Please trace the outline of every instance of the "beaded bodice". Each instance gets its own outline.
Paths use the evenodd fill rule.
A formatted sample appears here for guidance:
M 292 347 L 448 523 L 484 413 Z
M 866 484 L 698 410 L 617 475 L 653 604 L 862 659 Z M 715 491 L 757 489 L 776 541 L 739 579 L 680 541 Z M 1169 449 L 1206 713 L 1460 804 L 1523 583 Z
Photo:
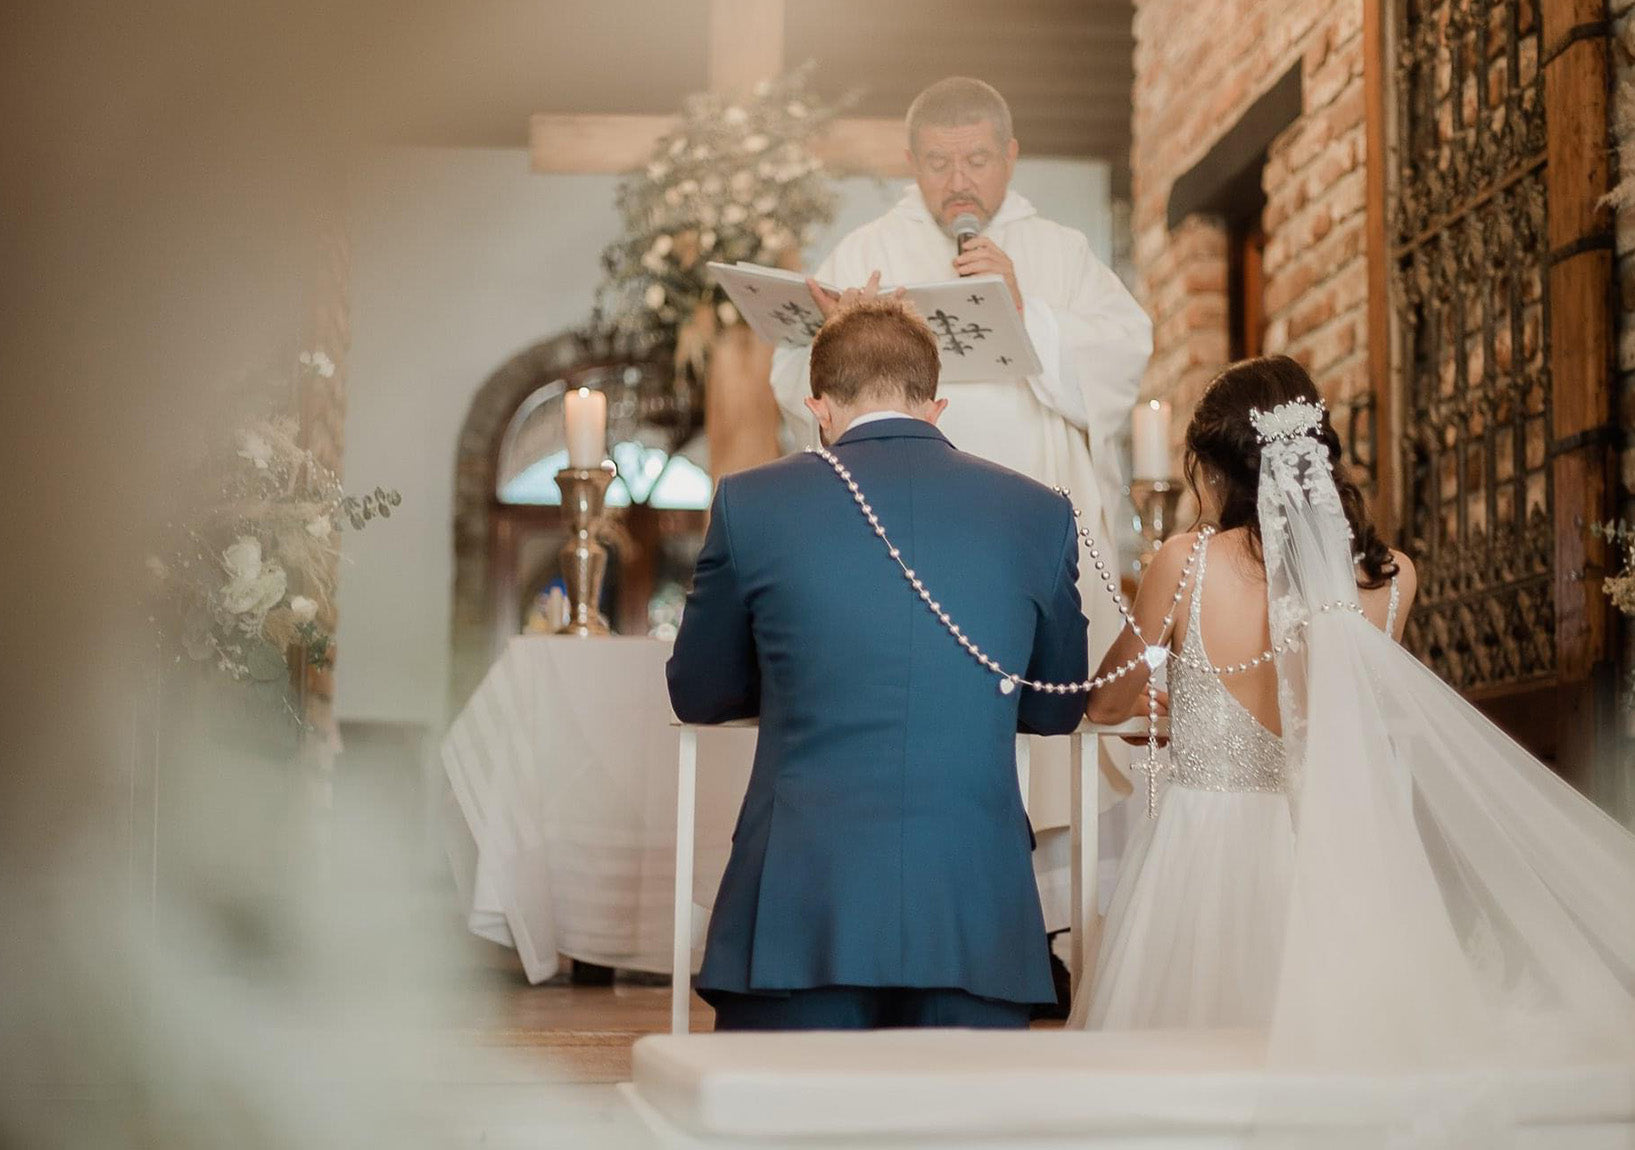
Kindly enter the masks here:
M 1282 740 L 1258 721 L 1229 691 L 1219 677 L 1205 668 L 1211 665 L 1202 640 L 1201 606 L 1208 551 L 1207 541 L 1199 552 L 1189 611 L 1189 621 L 1179 657 L 1168 660 L 1171 736 L 1169 782 L 1192 789 L 1217 791 L 1276 792 L 1284 788 L 1285 754 Z

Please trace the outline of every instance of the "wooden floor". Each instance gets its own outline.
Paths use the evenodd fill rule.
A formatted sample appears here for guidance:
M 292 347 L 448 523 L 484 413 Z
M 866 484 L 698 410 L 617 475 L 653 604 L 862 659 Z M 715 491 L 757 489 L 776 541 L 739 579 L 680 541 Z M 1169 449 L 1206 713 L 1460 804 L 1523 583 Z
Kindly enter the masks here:
M 631 1048 L 639 1036 L 669 1032 L 671 991 L 669 985 L 639 985 L 622 976 L 613 987 L 574 986 L 564 973 L 546 984 L 529 985 L 514 952 L 476 941 L 483 970 L 477 982 L 477 991 L 485 1000 L 483 1013 L 490 1021 L 469 1036 L 477 1045 L 507 1050 L 526 1059 L 534 1052 L 551 1064 L 557 1081 L 580 1083 L 613 1083 L 630 1080 Z M 713 1027 L 713 1011 L 695 995 L 692 999 L 692 1031 L 710 1031 Z
M 470 1035 L 477 1045 L 511 1051 L 526 1060 L 535 1052 L 550 1065 L 554 1080 L 571 1083 L 613 1083 L 630 1080 L 632 1045 L 643 1035 L 669 1032 L 670 986 L 635 985 L 623 977 L 612 987 L 572 986 L 564 974 L 543 985 L 529 985 L 514 952 L 479 942 L 484 969 L 479 984 L 484 989 L 490 1022 Z M 713 1030 L 713 1011 L 694 994 L 692 998 L 691 1027 L 693 1032 Z M 1060 1028 L 1061 1022 L 1035 1022 L 1035 1029 Z

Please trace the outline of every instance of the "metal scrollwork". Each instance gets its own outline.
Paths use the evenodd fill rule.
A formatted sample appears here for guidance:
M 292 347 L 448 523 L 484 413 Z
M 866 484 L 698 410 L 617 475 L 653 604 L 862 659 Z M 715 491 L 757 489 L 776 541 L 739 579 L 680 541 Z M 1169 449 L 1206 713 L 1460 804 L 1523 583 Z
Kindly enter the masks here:
M 1406 642 L 1439 673 L 1461 689 L 1505 688 L 1548 677 L 1554 672 L 1553 499 L 1549 452 L 1550 396 L 1545 291 L 1544 113 L 1536 0 L 1399 0 L 1393 30 L 1397 155 L 1388 221 L 1392 231 L 1392 298 L 1400 335 L 1394 366 L 1402 388 L 1404 537 L 1420 568 L 1420 593 Z

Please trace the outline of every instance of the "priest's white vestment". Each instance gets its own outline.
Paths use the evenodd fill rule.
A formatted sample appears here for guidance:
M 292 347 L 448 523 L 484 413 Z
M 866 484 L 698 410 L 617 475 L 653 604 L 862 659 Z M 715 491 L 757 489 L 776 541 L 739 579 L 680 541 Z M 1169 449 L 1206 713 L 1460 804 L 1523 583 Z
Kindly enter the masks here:
M 955 446 L 1048 484 L 1067 488 L 1116 580 L 1119 568 L 1111 519 L 1120 504 L 1122 481 L 1113 441 L 1131 410 L 1152 345 L 1151 322 L 1118 278 L 1092 252 L 1084 234 L 1041 217 L 1027 199 L 1011 190 L 984 231 L 1011 259 L 1023 297 L 1025 325 L 1044 370 L 1030 378 L 941 384 L 938 394 L 950 402 L 938 425 Z M 954 278 L 955 241 L 943 231 L 912 184 L 892 210 L 847 235 L 817 270 L 816 278 L 839 289 L 863 285 L 877 269 L 885 286 L 935 282 Z M 791 452 L 818 443 L 816 422 L 802 402 L 810 393 L 808 348 L 779 347 L 774 359 L 772 385 L 782 412 L 782 447 Z M 1036 830 L 1046 831 L 1067 826 L 1070 794 L 1064 741 L 1035 741 L 1029 808 Z M 1081 552 L 1080 591 L 1090 628 L 1091 668 L 1095 667 L 1122 625 L 1120 615 L 1088 555 Z M 1065 857 L 1060 842 L 1051 842 L 1050 861 L 1041 856 L 1041 892 L 1050 929 L 1066 927 Z

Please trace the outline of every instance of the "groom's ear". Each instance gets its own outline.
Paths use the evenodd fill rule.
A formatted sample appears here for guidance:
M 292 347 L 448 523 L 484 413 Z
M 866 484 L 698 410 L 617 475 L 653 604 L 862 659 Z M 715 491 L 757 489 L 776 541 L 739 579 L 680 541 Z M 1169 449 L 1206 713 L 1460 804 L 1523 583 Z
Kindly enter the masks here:
M 925 406 L 923 419 L 935 426 L 946 408 L 949 402 L 945 397 L 931 402 Z
M 829 405 L 827 397 L 806 397 L 803 402 L 817 419 L 821 433 L 826 441 L 830 436 L 833 422 L 833 413 Z

